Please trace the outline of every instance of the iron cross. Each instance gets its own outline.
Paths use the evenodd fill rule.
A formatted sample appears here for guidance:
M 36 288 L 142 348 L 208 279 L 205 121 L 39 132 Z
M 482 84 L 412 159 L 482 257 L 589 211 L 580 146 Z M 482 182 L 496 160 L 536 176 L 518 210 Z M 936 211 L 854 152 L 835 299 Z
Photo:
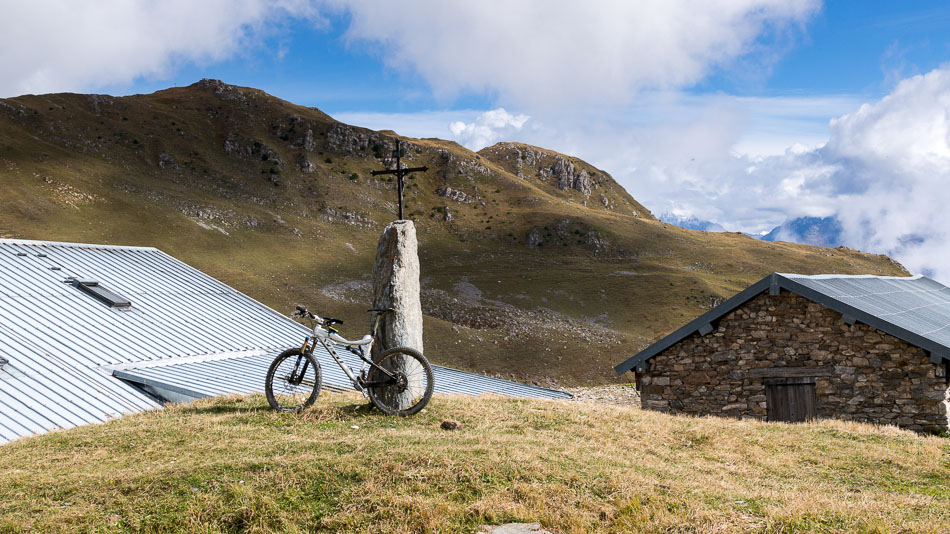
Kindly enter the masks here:
M 399 220 L 403 220 L 403 205 L 404 177 L 413 172 L 424 172 L 428 170 L 426 166 L 411 168 L 402 168 L 400 159 L 404 152 L 400 147 L 400 140 L 396 139 L 396 147 L 393 151 L 393 156 L 396 161 L 396 169 L 388 170 L 371 171 L 371 176 L 385 175 L 389 174 L 397 176 L 398 206 L 398 212 Z

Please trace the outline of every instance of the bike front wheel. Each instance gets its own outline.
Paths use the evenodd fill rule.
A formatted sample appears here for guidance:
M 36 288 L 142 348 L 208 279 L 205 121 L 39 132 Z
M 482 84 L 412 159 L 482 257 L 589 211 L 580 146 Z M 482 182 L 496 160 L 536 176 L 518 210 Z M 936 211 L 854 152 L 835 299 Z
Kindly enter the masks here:
M 265 394 L 270 405 L 274 410 L 288 412 L 299 412 L 314 403 L 319 394 L 322 384 L 322 372 L 318 361 L 310 354 L 303 354 L 299 348 L 291 348 L 278 355 L 271 364 L 266 377 L 265 386 Z
M 418 351 L 405 347 L 398 347 L 383 352 L 374 359 L 375 364 L 386 370 L 392 377 L 374 367 L 370 368 L 368 373 L 367 390 L 370 399 L 379 410 L 389 415 L 408 416 L 418 412 L 427 405 L 433 393 L 434 381 L 431 367 L 427 359 Z

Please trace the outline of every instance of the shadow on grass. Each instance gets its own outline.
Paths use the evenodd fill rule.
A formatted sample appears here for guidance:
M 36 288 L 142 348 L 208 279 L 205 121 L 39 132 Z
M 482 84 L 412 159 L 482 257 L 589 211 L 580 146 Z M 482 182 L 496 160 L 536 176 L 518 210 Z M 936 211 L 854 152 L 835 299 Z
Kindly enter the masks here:
M 215 404 L 196 406 L 187 405 L 180 408 L 182 412 L 193 414 L 264 414 L 272 411 L 269 405 L 229 404 Z
M 370 402 L 340 404 L 329 399 L 322 401 L 322 395 L 313 405 L 298 413 L 290 412 L 278 412 L 273 410 L 268 403 L 253 399 L 249 401 L 242 398 L 220 398 L 212 400 L 201 400 L 188 404 L 178 406 L 178 410 L 183 413 L 198 415 L 232 415 L 263 416 L 272 415 L 280 417 L 288 422 L 296 420 L 303 422 L 349 421 L 369 417 L 386 417 Z
M 333 420 L 338 421 L 347 421 L 361 419 L 368 417 L 380 417 L 384 415 L 370 403 L 335 405 L 327 404 L 321 405 L 319 402 L 298 414 L 286 414 L 290 416 L 298 415 L 302 421 L 314 421 L 321 422 Z

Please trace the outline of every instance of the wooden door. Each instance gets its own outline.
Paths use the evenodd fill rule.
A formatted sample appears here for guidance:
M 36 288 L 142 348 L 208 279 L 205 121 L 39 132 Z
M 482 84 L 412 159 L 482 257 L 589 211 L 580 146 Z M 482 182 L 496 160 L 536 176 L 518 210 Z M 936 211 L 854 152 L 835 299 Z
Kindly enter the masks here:
M 766 388 L 767 416 L 767 421 L 801 422 L 813 419 L 816 415 L 816 403 L 815 382 L 814 378 L 773 378 L 763 380 Z

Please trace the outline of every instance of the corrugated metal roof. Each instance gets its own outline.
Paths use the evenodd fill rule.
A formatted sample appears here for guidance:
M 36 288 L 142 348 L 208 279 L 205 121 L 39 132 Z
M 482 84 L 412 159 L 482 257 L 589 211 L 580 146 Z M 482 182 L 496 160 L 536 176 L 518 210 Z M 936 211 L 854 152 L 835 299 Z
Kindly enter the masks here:
M 309 330 L 301 325 L 215 279 L 154 248 L 112 246 L 0 239 L 0 358 L 8 361 L 0 371 L 0 443 L 53 429 L 105 421 L 123 414 L 159 407 L 160 403 L 129 383 L 111 376 L 115 372 L 137 376 L 152 373 L 194 372 L 194 380 L 180 378 L 179 382 L 191 392 L 246 393 L 254 378 L 262 385 L 264 376 L 259 367 L 247 368 L 258 359 L 263 361 L 287 347 L 298 345 Z M 458 385 L 459 392 L 476 393 L 485 391 L 522 396 L 556 396 L 542 389 L 465 373 L 471 386 Z M 96 281 L 132 302 L 129 308 L 112 308 L 66 282 L 71 278 Z M 328 357 L 321 358 L 328 383 L 339 369 Z M 441 371 L 448 386 L 455 370 Z
M 866 275 L 808 275 L 773 273 L 617 366 L 615 370 L 619 375 L 635 368 L 639 372 L 646 372 L 646 361 L 694 333 L 708 332 L 712 323 L 765 291 L 786 290 L 837 311 L 850 320 L 861 322 L 930 352 L 932 361 L 950 360 L 950 289 L 936 281 L 924 276 L 902 277 L 890 277 Z
M 270 364 L 278 352 L 271 352 L 237 357 L 223 360 L 182 362 L 123 369 L 114 371 L 114 375 L 128 381 L 161 389 L 167 389 L 188 397 L 198 398 L 230 393 L 250 394 L 263 391 L 263 379 Z M 455 393 L 474 394 L 489 393 L 520 397 L 559 399 L 572 397 L 568 393 L 462 371 L 440 366 L 433 366 L 435 393 Z M 315 353 L 322 371 L 324 387 L 337 390 L 352 390 L 349 380 L 323 348 L 318 346 Z M 358 358 L 344 351 L 336 352 L 352 369 L 359 371 L 361 364 Z

